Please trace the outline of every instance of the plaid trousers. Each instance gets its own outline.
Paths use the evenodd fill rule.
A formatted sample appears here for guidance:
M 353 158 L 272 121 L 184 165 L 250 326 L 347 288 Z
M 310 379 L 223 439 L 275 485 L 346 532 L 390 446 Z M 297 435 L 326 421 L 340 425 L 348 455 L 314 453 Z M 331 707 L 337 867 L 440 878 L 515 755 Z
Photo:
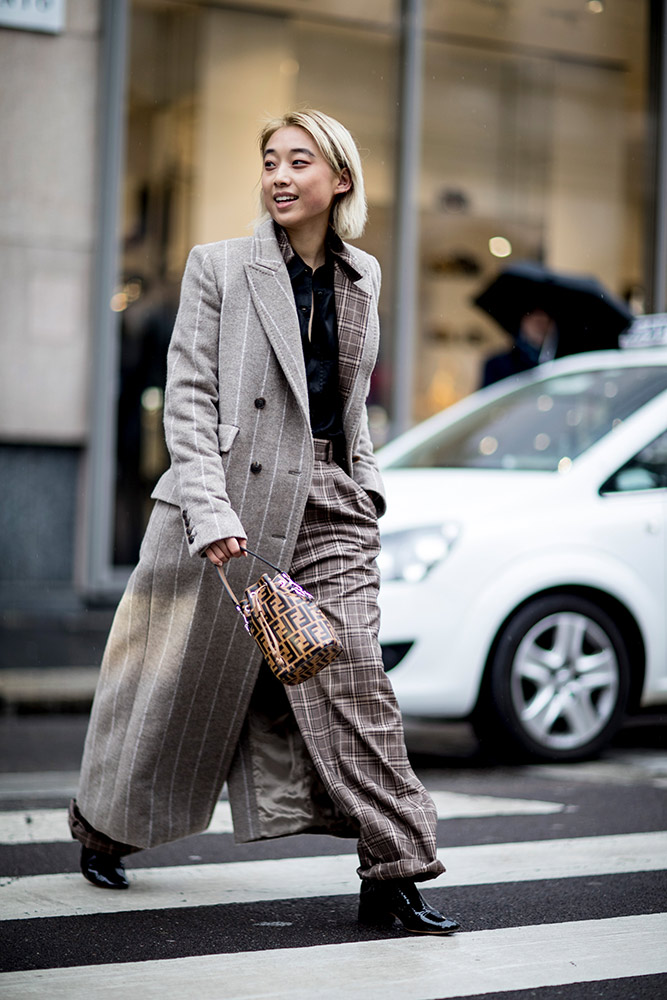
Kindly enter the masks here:
M 436 877 L 445 870 L 436 855 L 436 810 L 431 797 L 415 775 L 407 758 L 401 716 L 393 690 L 383 668 L 379 641 L 379 572 L 375 562 L 380 546 L 376 512 L 371 497 L 331 459 L 331 442 L 315 440 L 315 467 L 311 488 L 291 567 L 291 576 L 313 595 L 340 637 L 345 651 L 332 665 L 302 684 L 285 689 L 311 759 L 335 806 L 358 825 L 359 876 L 363 878 L 428 880 Z
M 379 620 L 378 597 L 379 575 L 375 561 L 379 550 L 379 533 L 374 505 L 370 496 L 332 460 L 330 442 L 315 440 L 315 470 L 291 568 L 292 576 L 313 595 L 333 624 L 345 649 L 333 664 L 300 686 L 280 688 L 286 695 L 309 754 L 331 800 L 358 833 L 359 875 L 363 878 L 425 880 L 435 878 L 445 870 L 436 855 L 436 812 L 432 799 L 416 777 L 407 759 L 401 717 L 391 685 L 384 671 L 378 639 Z M 71 835 L 92 850 L 125 855 L 140 849 L 113 840 L 90 825 L 72 801 L 69 815 Z

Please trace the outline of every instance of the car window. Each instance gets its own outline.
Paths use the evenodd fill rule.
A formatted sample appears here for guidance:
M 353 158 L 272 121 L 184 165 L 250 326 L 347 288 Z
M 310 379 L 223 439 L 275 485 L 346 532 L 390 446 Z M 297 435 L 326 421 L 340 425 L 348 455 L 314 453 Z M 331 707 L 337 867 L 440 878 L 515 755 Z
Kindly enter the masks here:
M 561 471 L 567 469 L 572 461 L 648 401 L 667 388 L 667 366 L 608 369 L 578 373 L 566 373 L 519 388 L 503 397 L 490 402 L 445 428 L 389 464 L 389 468 L 478 468 Z
M 607 481 L 601 488 L 601 493 L 613 493 L 667 488 L 667 430 L 643 449 L 613 475 Z

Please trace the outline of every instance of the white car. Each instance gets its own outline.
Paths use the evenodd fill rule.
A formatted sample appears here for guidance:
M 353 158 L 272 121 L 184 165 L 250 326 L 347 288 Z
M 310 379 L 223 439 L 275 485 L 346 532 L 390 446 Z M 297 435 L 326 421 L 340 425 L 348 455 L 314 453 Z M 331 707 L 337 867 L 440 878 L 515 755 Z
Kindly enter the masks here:
M 483 389 L 396 439 L 378 453 L 388 493 L 388 512 L 382 520 L 381 595 L 383 656 L 404 714 L 416 717 L 472 720 L 479 738 L 499 751 L 546 760 L 575 760 L 597 753 L 610 739 L 629 710 L 667 702 L 667 347 L 587 353 L 560 359 Z

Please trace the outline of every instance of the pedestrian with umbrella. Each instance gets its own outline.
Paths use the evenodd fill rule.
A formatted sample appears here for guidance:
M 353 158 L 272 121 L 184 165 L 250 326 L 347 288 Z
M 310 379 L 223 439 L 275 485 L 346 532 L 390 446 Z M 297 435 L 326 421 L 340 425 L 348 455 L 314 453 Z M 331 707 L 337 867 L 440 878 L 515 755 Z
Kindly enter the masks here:
M 618 337 L 631 323 L 633 316 L 626 304 L 611 293 L 594 277 L 568 274 L 551 270 L 535 262 L 518 262 L 507 267 L 472 301 L 499 323 L 502 328 L 513 336 L 514 342 L 510 350 L 487 359 L 484 368 L 482 384 L 486 386 L 503 378 L 520 373 L 553 358 L 586 351 L 618 348 Z

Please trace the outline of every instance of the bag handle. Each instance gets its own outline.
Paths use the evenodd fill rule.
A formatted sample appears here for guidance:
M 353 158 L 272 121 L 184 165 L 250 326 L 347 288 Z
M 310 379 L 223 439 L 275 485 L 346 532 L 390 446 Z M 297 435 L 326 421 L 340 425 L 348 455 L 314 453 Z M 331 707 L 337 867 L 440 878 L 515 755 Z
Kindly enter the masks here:
M 234 592 L 229 583 L 223 566 L 215 566 L 222 583 L 238 610 L 241 611 L 240 604 Z M 273 569 L 280 573 L 285 572 L 263 557 L 247 548 L 242 549 L 251 556 L 260 560 Z

